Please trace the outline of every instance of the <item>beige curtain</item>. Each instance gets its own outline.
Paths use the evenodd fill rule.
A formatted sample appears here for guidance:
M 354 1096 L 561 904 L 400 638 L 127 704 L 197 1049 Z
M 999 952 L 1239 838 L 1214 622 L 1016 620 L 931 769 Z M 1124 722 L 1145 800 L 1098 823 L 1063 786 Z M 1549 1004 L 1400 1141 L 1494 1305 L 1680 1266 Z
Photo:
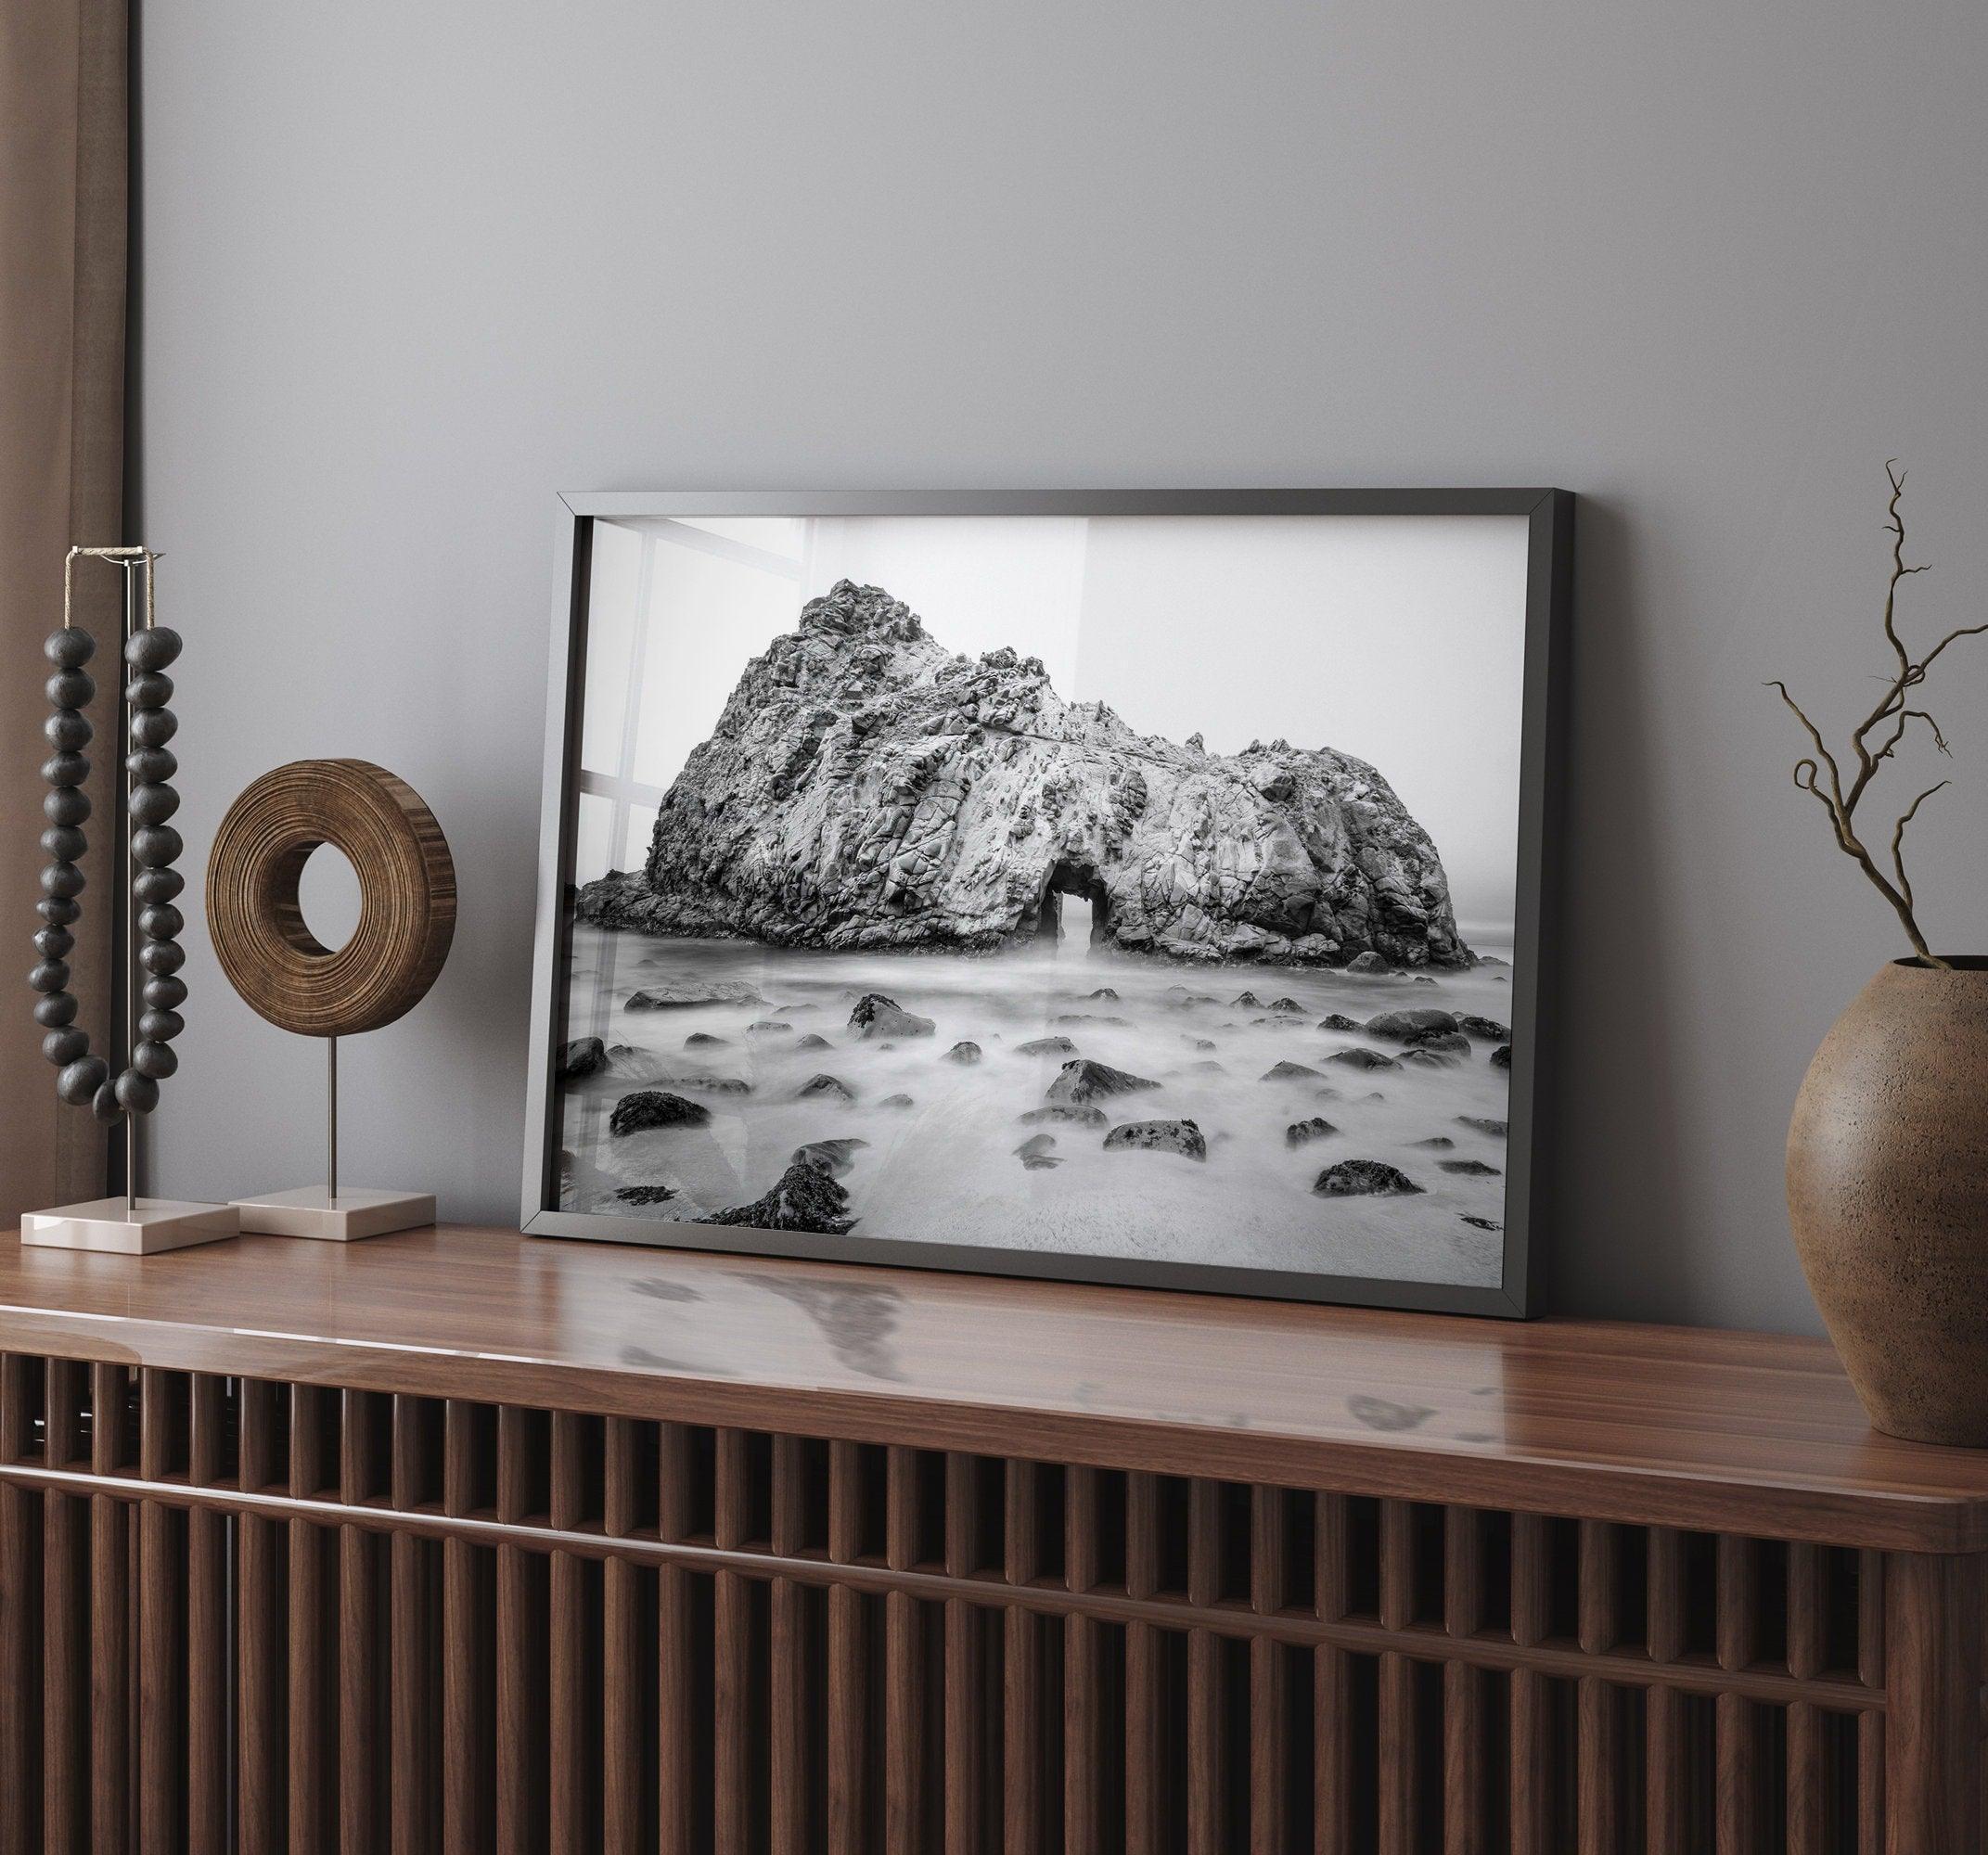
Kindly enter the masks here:
M 60 621 L 63 559 L 69 546 L 122 540 L 128 118 L 126 0 L 5 0 L 0 6 L 0 1223 L 12 1223 L 21 1211 L 97 1196 L 104 1190 L 107 1142 L 88 1113 L 58 1102 L 24 979 L 31 964 L 40 864 L 42 725 L 46 714 L 41 640 Z M 71 962 L 83 1022 L 102 1052 L 111 1032 L 108 838 L 117 757 L 105 723 L 110 705 L 102 688 L 92 711 L 100 730 L 91 791 L 96 801 L 83 919 Z M 121 576 L 99 565 L 79 582 L 81 620 L 104 643 L 118 636 Z M 114 648 L 100 652 L 100 684 L 115 678 Z

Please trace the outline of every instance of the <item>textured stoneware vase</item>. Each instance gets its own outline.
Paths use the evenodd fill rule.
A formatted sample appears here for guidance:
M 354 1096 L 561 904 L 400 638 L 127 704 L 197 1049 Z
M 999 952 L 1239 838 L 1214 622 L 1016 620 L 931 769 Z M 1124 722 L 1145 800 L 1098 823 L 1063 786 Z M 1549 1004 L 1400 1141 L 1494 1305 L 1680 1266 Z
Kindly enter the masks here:
M 1895 1436 L 1944 1443 L 1988 1446 L 1988 958 L 1956 959 L 1954 971 L 1898 961 L 1881 969 L 1833 1025 L 1809 1068 L 1795 1106 L 1787 1151 L 1787 1181 L 1794 1243 L 1829 1333 L 1874 1426 Z

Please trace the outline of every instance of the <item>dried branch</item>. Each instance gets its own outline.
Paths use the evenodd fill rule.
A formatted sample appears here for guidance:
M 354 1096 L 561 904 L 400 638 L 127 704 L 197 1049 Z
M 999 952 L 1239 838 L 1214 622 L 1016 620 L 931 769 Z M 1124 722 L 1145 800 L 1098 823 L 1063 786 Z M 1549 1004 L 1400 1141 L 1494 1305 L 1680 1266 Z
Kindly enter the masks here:
M 1906 828 L 1925 800 L 1950 782 L 1944 780 L 1920 793 L 1894 825 L 1891 842 L 1892 876 L 1881 870 L 1856 833 L 1853 813 L 1884 762 L 1893 758 L 1913 721 L 1923 723 L 1940 754 L 1950 757 L 1950 748 L 1938 722 L 1924 709 L 1908 706 L 1908 693 L 1924 683 L 1930 667 L 1955 641 L 1988 632 L 1988 621 L 1952 630 L 1921 657 L 1915 658 L 1897 628 L 1898 590 L 1906 579 L 1927 570 L 1926 564 L 1905 564 L 1905 531 L 1901 511 L 1905 475 L 1892 460 L 1885 466 L 1891 491 L 1886 526 L 1892 535 L 1892 568 L 1882 608 L 1881 628 L 1898 663 L 1879 701 L 1850 735 L 1856 771 L 1846 788 L 1842 766 L 1810 717 L 1780 680 L 1770 682 L 1808 736 L 1815 751 L 1795 763 L 1793 783 L 1823 804 L 1840 850 L 1853 858 L 1894 910 L 1919 959 L 1940 968 L 1947 964 L 1932 953 L 1917 922 L 1914 893 L 1904 865 L 1903 845 Z M 1871 738 L 1884 729 L 1874 748 Z

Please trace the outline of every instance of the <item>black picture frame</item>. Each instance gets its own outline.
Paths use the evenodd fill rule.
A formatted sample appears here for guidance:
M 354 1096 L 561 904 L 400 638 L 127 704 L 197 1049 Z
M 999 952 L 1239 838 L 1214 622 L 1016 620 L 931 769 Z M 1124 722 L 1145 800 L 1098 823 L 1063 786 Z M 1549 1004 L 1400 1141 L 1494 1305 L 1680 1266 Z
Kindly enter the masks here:
M 520 1222 L 528 1235 L 1022 1276 L 1511 1318 L 1531 1316 L 1550 1221 L 1546 1188 L 1552 1175 L 1554 948 L 1574 505 L 1572 493 L 1553 488 L 1442 488 L 1009 492 L 702 492 L 568 493 L 558 498 Z M 596 521 L 648 518 L 806 517 L 1196 516 L 1502 516 L 1526 518 L 1528 537 L 1504 1268 L 1498 1287 L 1064 1254 L 1020 1249 L 690 1224 L 556 1209 L 559 1155 L 555 1064 L 565 1041 L 565 991 L 592 537 Z

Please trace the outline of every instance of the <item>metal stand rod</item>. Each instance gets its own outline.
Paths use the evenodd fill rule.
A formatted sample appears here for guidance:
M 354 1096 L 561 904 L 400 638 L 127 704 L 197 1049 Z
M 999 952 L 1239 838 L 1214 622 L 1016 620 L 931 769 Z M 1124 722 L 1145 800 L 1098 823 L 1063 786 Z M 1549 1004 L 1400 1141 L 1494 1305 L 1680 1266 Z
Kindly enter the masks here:
M 135 781 L 127 763 L 124 781 L 124 838 L 126 1005 L 122 1063 L 112 1069 L 113 1079 L 132 1063 L 137 1042 L 137 1023 L 143 981 L 140 975 L 135 885 L 137 868 L 134 853 L 135 826 L 130 799 Z M 128 757 L 131 745 L 131 671 L 124 659 L 124 648 L 138 627 L 137 582 L 134 573 L 140 562 L 127 559 L 123 564 L 125 585 L 123 634 L 119 654 L 120 697 L 118 736 Z M 124 1113 L 126 1221 L 135 1222 L 138 1204 L 139 1115 L 128 1110 Z
M 335 1206 L 338 1193 L 338 1039 L 335 1035 L 327 1038 L 327 1207 Z

